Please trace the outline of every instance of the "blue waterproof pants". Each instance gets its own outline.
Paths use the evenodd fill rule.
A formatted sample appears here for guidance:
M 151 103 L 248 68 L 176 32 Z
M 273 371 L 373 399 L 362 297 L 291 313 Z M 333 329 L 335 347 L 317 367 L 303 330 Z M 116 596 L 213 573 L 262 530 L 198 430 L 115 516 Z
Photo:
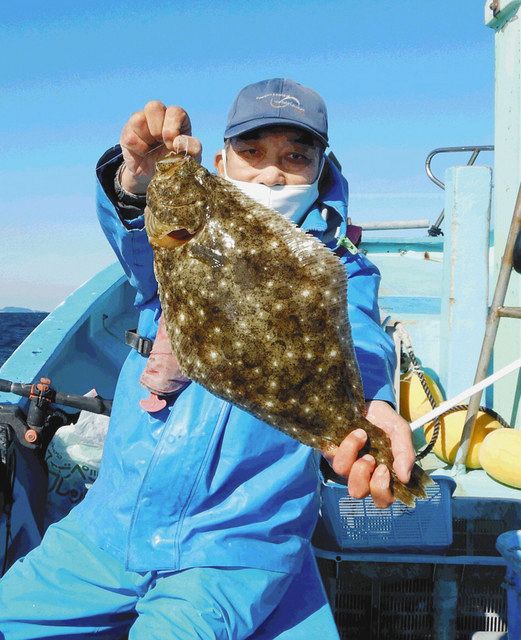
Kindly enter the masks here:
M 275 608 L 290 584 L 292 576 L 276 572 L 245 568 L 195 568 L 174 572 L 165 571 L 141 573 L 126 571 L 117 560 L 85 539 L 78 522 L 69 516 L 49 528 L 40 546 L 13 565 L 0 582 L 0 640 L 34 640 L 42 638 L 90 638 L 117 639 L 129 632 L 129 640 L 182 640 L 207 639 L 224 640 L 248 638 Z

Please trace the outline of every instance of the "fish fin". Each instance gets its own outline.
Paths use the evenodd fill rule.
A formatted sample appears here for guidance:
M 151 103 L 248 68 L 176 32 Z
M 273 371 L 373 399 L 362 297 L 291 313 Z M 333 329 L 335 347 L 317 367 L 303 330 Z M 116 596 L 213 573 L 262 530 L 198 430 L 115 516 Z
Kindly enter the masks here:
M 425 488 L 435 483 L 432 479 L 422 468 L 415 464 L 412 470 L 409 482 L 406 486 L 393 475 L 392 491 L 394 496 L 404 504 L 409 507 L 415 507 L 415 500 L 427 497 Z

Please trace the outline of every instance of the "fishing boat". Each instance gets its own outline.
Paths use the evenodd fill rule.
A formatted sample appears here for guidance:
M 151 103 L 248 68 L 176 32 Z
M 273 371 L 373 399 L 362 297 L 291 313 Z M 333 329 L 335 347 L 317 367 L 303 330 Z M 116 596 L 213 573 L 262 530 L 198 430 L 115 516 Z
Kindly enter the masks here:
M 302 572 L 321 570 L 324 588 L 303 602 L 297 581 L 268 623 L 251 638 L 303 640 L 320 637 L 333 621 L 342 640 L 476 640 L 521 639 L 521 630 L 519 536 L 521 525 L 521 490 L 495 478 L 483 469 L 466 468 L 470 432 L 458 436 L 454 465 L 429 452 L 420 464 L 437 480 L 426 502 L 413 510 L 398 505 L 382 510 L 373 508 L 369 499 L 352 501 L 343 486 L 324 473 L 321 516 L 314 539 L 315 557 L 307 560 Z M 383 273 L 379 302 L 383 321 L 395 340 L 398 354 L 414 375 L 420 370 L 435 382 L 445 399 L 455 397 L 491 372 L 498 372 L 521 356 L 520 325 L 521 289 L 517 273 L 513 273 L 502 309 L 511 309 L 494 339 L 485 343 L 494 352 L 483 368 L 483 346 L 493 291 L 505 265 L 504 258 L 521 177 L 521 0 L 486 0 L 485 22 L 496 34 L 496 104 L 494 145 L 481 144 L 433 150 L 426 159 L 427 174 L 445 191 L 444 212 L 433 212 L 433 221 L 400 221 L 382 224 L 366 220 L 353 221 L 372 231 L 394 229 L 393 237 L 367 234 L 360 247 Z M 27 433 L 27 412 L 49 400 L 108 414 L 110 405 L 82 402 L 81 397 L 93 387 L 101 398 L 112 399 L 120 368 L 129 351 L 124 332 L 137 325 L 133 291 L 118 263 L 103 270 L 67 298 L 26 339 L 0 369 L 1 380 L 32 385 L 12 387 L 23 395 L 0 393 L 0 426 L 8 424 L 22 444 L 17 443 L 12 497 L 3 495 L 4 512 L 0 522 L 0 540 L 7 541 L 0 554 L 5 566 L 38 544 L 42 535 L 48 479 Z M 521 373 L 515 370 L 471 397 L 504 418 L 509 427 L 520 430 Z M 454 153 L 455 162 L 442 179 L 434 175 L 430 164 L 441 153 Z M 413 434 L 418 451 L 427 446 L 430 435 L 419 428 Z M 397 371 L 396 392 L 413 402 Z M 480 153 L 493 151 L 493 168 L 480 164 Z M 415 235 L 399 236 L 401 229 L 416 227 Z M 59 410 L 54 414 L 55 424 L 68 420 Z M 1 470 L 9 470 L 9 459 L 0 459 Z M 70 396 L 50 396 L 52 388 Z

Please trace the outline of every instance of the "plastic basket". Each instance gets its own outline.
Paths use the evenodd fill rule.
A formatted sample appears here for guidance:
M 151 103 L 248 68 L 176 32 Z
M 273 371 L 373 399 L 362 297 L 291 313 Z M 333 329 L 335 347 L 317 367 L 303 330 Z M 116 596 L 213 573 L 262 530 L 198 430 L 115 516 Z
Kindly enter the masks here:
M 436 483 L 426 488 L 427 498 L 416 501 L 416 508 L 410 508 L 397 501 L 385 509 L 376 508 L 371 498 L 355 499 L 350 497 L 345 486 L 328 481 L 322 483 L 321 500 L 321 512 L 325 527 L 341 549 L 419 549 L 423 551 L 434 550 L 448 546 L 452 543 L 452 524 L 451 497 L 456 485 L 454 479 L 444 476 L 433 478 Z
M 508 638 L 512 640 L 521 638 L 521 530 L 509 531 L 500 535 L 497 539 L 496 545 L 498 550 L 505 559 L 508 567 L 505 581 L 505 585 L 507 590 L 507 604 Z

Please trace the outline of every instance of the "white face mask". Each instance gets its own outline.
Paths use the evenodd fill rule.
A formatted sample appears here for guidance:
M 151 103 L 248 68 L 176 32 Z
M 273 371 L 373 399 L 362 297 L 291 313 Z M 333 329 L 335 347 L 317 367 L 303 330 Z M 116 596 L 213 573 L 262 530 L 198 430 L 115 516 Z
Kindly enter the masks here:
M 324 164 L 324 156 L 322 159 L 317 178 L 313 183 L 301 185 L 283 185 L 269 186 L 262 184 L 236 180 L 227 175 L 226 150 L 222 149 L 222 153 L 224 172 L 224 177 L 238 188 L 246 195 L 261 204 L 275 210 L 288 219 L 296 223 L 300 223 L 304 215 L 318 198 L 319 192 L 318 183 Z

